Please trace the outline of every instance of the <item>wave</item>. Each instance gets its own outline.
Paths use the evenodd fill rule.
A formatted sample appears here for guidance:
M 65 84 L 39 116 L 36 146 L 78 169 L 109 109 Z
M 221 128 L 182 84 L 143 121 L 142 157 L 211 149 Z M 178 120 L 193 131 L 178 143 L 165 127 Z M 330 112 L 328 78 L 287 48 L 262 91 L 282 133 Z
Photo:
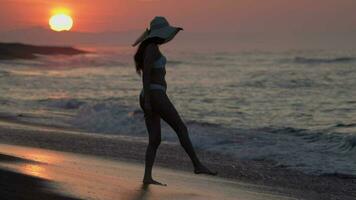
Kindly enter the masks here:
M 10 75 L 11 73 L 7 71 L 0 70 L 0 77 L 5 77 Z
M 352 62 L 356 61 L 356 58 L 352 57 L 346 57 L 328 58 L 313 58 L 299 57 L 295 57 L 294 60 L 295 63 L 304 64 L 321 64 L 326 63 L 324 64 L 341 63 L 345 63 Z
M 265 129 L 266 131 L 278 134 L 286 134 L 298 137 L 304 140 L 309 143 L 319 143 L 323 145 L 326 150 L 336 150 L 340 153 L 347 153 L 356 150 L 356 134 L 351 134 L 339 133 L 331 130 L 335 129 L 317 130 L 314 131 L 306 129 L 301 129 L 289 127 L 284 128 L 270 129 Z M 343 127 L 351 127 L 356 126 L 355 124 L 338 124 L 332 127 L 338 128 Z
M 289 127 L 276 128 L 272 127 L 266 127 L 258 129 L 239 130 L 235 128 L 230 128 L 217 124 L 193 120 L 186 120 L 186 123 L 191 133 L 191 136 L 198 148 L 207 149 L 215 149 L 219 146 L 228 144 L 237 145 L 237 138 L 244 140 L 251 137 L 255 134 L 262 135 L 266 134 L 272 137 L 268 139 L 263 139 L 266 143 L 271 142 L 282 135 L 291 138 L 296 137 L 301 139 L 308 143 L 321 143 L 325 149 L 334 150 L 345 153 L 356 150 L 356 135 L 351 134 L 339 133 L 334 129 L 343 128 L 351 128 L 356 126 L 356 124 L 346 124 L 340 123 L 333 126 L 328 130 L 312 130 Z M 142 109 L 134 109 L 117 99 L 108 99 L 97 102 L 91 102 L 86 100 L 72 99 L 45 99 L 38 102 L 48 106 L 62 109 L 73 110 L 76 114 L 72 121 L 72 125 L 90 132 L 106 134 L 121 134 L 129 136 L 147 137 Z M 162 136 L 163 140 L 171 142 L 176 140 L 176 136 L 172 129 L 166 124 L 162 122 L 162 129 L 166 134 Z M 228 146 L 223 152 L 228 152 L 234 154 L 234 148 L 227 150 Z M 248 135 L 244 134 L 245 131 Z
M 354 135 L 348 135 L 343 138 L 342 142 L 339 146 L 339 148 L 347 152 L 349 152 L 355 150 L 356 144 L 356 136 Z
M 340 127 L 347 128 L 352 127 L 356 127 L 356 123 L 344 124 L 346 123 L 338 123 L 340 124 L 336 124 L 335 127 Z
M 75 116 L 69 121 L 73 127 L 78 128 L 90 133 L 114 135 L 126 136 L 136 138 L 147 138 L 147 133 L 143 113 L 140 109 L 125 105 L 126 104 L 117 99 L 113 100 L 109 100 L 93 102 L 87 102 L 83 103 L 79 100 L 72 100 L 56 101 L 46 104 L 48 105 L 67 109 L 69 104 L 70 109 L 72 104 L 79 105 L 79 106 L 75 112 Z M 228 129 L 219 125 L 191 120 L 187 120 L 186 123 L 188 127 L 191 140 L 197 149 L 205 151 L 212 151 L 231 156 L 236 156 L 237 140 L 237 136 Z M 162 120 L 161 124 L 162 132 L 162 140 L 166 142 L 178 144 L 179 142 L 178 137 L 171 127 Z
M 77 99 L 41 99 L 43 100 L 38 100 L 38 103 L 48 105 L 46 106 L 52 107 L 64 109 L 79 109 L 80 107 L 81 106 L 85 104 L 85 102 Z
M 355 161 L 349 158 L 356 152 L 356 135 L 351 134 L 345 134 L 336 132 L 338 128 L 345 126 L 353 126 L 353 124 L 337 124 L 325 130 L 317 130 L 303 129 L 291 127 L 265 127 L 257 129 L 251 128 L 243 128 L 239 129 L 213 123 L 209 123 L 199 120 L 187 119 L 186 122 L 193 145 L 200 151 L 210 151 L 219 153 L 223 156 L 227 156 L 232 159 L 260 160 L 275 160 L 279 165 L 287 166 L 288 168 L 300 170 L 310 174 L 331 174 L 335 172 L 347 174 L 356 174 L 356 171 L 352 167 Z M 123 100 L 117 98 L 104 100 L 84 99 L 48 99 L 38 102 L 52 107 L 64 109 L 73 113 L 72 117 L 65 122 L 71 123 L 71 126 L 89 133 L 115 135 L 136 139 L 147 139 L 147 133 L 144 120 L 143 112 L 135 106 L 128 104 Z M 168 143 L 179 144 L 178 137 L 170 127 L 162 120 L 162 140 Z
M 356 151 L 356 135 L 333 132 L 330 130 L 315 130 L 301 129 L 289 127 L 277 128 L 247 129 L 239 129 L 228 127 L 222 125 L 192 120 L 186 120 L 187 125 L 193 142 L 198 149 L 216 151 L 225 154 L 236 156 L 242 156 L 236 151 L 244 147 L 237 144 L 245 143 L 252 149 L 258 149 L 261 145 L 270 148 L 275 148 L 270 145 L 278 141 L 282 136 L 286 138 L 286 145 L 289 146 L 288 142 L 292 143 L 295 139 L 300 140 L 301 144 L 311 147 L 318 146 L 323 150 L 335 152 L 343 154 Z M 74 101 L 75 105 L 80 105 L 77 115 L 73 121 L 73 125 L 84 129 L 90 132 L 109 134 L 118 134 L 128 136 L 143 137 L 147 136 L 143 113 L 140 109 L 133 109 L 132 107 L 121 104 L 116 100 L 111 101 L 86 103 L 84 104 L 79 101 Z M 178 143 L 177 137 L 173 130 L 162 120 L 162 139 L 165 141 Z M 258 155 L 244 155 L 247 159 Z M 260 153 L 263 155 L 268 151 Z M 278 151 L 278 149 L 273 150 Z
M 319 176 L 330 177 L 334 177 L 344 179 L 356 179 L 356 175 L 345 174 L 341 173 L 333 172 L 335 173 L 324 173 Z

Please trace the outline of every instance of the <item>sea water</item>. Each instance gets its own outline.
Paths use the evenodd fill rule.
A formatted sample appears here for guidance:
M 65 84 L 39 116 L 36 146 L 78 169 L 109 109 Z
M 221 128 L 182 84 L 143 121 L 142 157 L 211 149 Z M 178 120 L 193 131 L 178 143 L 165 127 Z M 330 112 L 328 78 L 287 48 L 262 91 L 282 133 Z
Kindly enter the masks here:
M 188 127 L 194 146 L 200 150 L 217 152 L 238 159 L 274 161 L 279 165 L 316 175 L 332 173 L 356 174 L 356 51 L 316 50 L 262 51 L 253 50 L 239 51 L 200 51 L 189 49 L 167 48 L 162 51 L 168 59 L 167 68 L 168 95 Z M 95 47 L 87 49 L 93 53 L 75 56 L 41 56 L 34 60 L 0 61 L 0 113 L 4 116 L 21 116 L 22 120 L 33 123 L 74 128 L 90 134 L 122 135 L 133 140 L 146 139 L 147 135 L 142 112 L 139 107 L 138 96 L 142 87 L 141 78 L 135 72 L 133 58 L 134 49 L 127 47 Z M 167 124 L 162 122 L 162 139 L 167 142 L 178 143 L 177 137 Z

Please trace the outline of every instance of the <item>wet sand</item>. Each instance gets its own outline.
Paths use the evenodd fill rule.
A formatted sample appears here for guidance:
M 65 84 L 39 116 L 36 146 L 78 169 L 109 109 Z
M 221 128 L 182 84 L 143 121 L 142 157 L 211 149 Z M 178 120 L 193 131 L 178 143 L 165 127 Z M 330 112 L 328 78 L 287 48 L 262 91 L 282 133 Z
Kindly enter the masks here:
M 50 187 L 51 181 L 33 175 L 34 172 L 30 173 L 31 167 L 35 167 L 31 170 L 33 171 L 37 170 L 35 166 L 42 164 L 39 162 L 5 154 L 0 154 L 0 196 L 2 200 L 20 200 L 35 199 L 58 200 L 76 200 L 76 198 L 64 194 L 57 191 Z M 0 149 L 7 149 L 7 146 L 1 146 Z
M 235 200 L 239 199 L 243 200 L 294 199 L 278 194 L 266 191 L 263 187 L 215 177 L 193 175 L 189 173 L 157 167 L 155 171 L 155 175 L 158 179 L 167 183 L 168 187 L 156 186 L 142 186 L 141 179 L 143 169 L 142 165 L 102 159 L 96 157 L 41 149 L 37 148 L 22 147 L 11 145 L 0 145 L 0 171 L 1 181 L 0 194 L 3 199 L 91 199 L 111 200 L 114 199 L 131 200 L 152 199 L 170 199 L 174 200 L 183 199 L 218 199 Z
M 356 179 L 352 177 L 344 177 L 336 175 L 324 176 L 314 176 L 290 170 L 278 165 L 271 161 L 260 160 L 256 161 L 250 160 L 240 160 L 210 152 L 197 152 L 201 158 L 210 168 L 218 170 L 220 177 L 209 177 L 194 175 L 190 161 L 180 146 L 163 142 L 158 151 L 156 166 L 154 172 L 158 180 L 169 184 L 168 188 L 154 187 L 142 188 L 141 181 L 144 166 L 143 164 L 146 140 L 132 140 L 122 137 L 84 133 L 74 130 L 58 127 L 51 127 L 21 122 L 21 117 L 13 117 L 0 120 L 0 143 L 11 144 L 16 146 L 1 145 L 0 152 L 1 166 L 11 165 L 10 170 L 16 169 L 16 173 L 34 176 L 45 180 L 41 187 L 60 183 L 62 189 L 55 190 L 55 194 L 64 189 L 62 185 L 66 185 L 65 194 L 71 194 L 78 198 L 91 199 L 110 199 L 115 192 L 119 192 L 120 199 L 135 199 L 124 195 L 134 196 L 138 199 L 237 199 L 267 199 L 284 199 L 290 197 L 297 199 L 324 200 L 354 200 L 356 196 Z M 38 169 L 41 173 L 32 170 L 25 172 L 19 168 L 24 162 L 15 161 L 19 159 L 26 159 L 31 162 L 35 161 L 43 163 L 31 169 Z M 36 154 L 27 154 L 24 146 L 33 147 L 30 152 L 40 152 Z M 43 160 L 43 155 L 51 154 Z M 57 150 L 50 151 L 45 149 Z M 71 152 L 76 154 L 64 153 Z M 127 191 L 123 193 L 118 191 Z

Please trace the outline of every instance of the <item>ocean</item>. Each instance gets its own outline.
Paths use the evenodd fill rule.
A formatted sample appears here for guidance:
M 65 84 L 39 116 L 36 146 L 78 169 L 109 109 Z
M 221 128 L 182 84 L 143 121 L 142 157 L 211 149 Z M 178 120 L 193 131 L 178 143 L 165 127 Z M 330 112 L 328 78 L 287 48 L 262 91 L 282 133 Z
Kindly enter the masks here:
M 200 150 L 215 152 L 238 159 L 274 161 L 277 165 L 315 175 L 332 174 L 343 174 L 356 175 L 356 51 L 348 50 L 299 50 L 277 51 L 239 50 L 220 51 L 184 49 L 164 47 L 162 51 L 168 59 L 167 69 L 168 95 L 187 124 L 194 146 Z M 135 72 L 132 56 L 135 49 L 128 47 L 84 47 L 93 53 L 74 56 L 41 56 L 34 60 L 0 61 L 0 116 L 7 117 L 16 116 L 29 123 L 72 128 L 90 134 L 118 135 L 131 140 L 146 140 L 147 135 L 142 112 L 138 103 L 138 96 L 142 87 L 141 79 Z M 162 139 L 169 143 L 178 143 L 178 138 L 168 125 L 162 123 Z

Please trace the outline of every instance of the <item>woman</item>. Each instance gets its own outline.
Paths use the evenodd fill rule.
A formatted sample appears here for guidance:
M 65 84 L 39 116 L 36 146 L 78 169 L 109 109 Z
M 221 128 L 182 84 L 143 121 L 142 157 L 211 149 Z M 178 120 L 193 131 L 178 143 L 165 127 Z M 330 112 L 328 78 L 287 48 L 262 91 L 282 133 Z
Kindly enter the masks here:
M 145 164 L 144 184 L 152 184 L 165 185 L 152 179 L 152 169 L 157 149 L 161 141 L 161 131 L 160 120 L 161 118 L 169 124 L 174 130 L 178 136 L 181 144 L 193 163 L 195 174 L 203 174 L 216 175 L 217 173 L 211 171 L 202 164 L 197 157 L 189 137 L 187 128 L 173 105 L 166 94 L 167 85 L 165 79 L 166 70 L 165 69 L 166 59 L 159 50 L 159 45 L 166 43 L 174 38 L 174 36 L 183 28 L 172 27 L 164 17 L 155 17 L 151 22 L 149 31 L 147 28 L 143 35 L 132 45 L 135 46 L 140 44 L 134 58 L 136 66 L 136 70 L 138 74 L 142 74 L 143 82 L 143 89 L 140 95 L 140 105 L 144 112 L 145 117 L 145 121 L 149 136 L 149 142 L 146 153 Z

